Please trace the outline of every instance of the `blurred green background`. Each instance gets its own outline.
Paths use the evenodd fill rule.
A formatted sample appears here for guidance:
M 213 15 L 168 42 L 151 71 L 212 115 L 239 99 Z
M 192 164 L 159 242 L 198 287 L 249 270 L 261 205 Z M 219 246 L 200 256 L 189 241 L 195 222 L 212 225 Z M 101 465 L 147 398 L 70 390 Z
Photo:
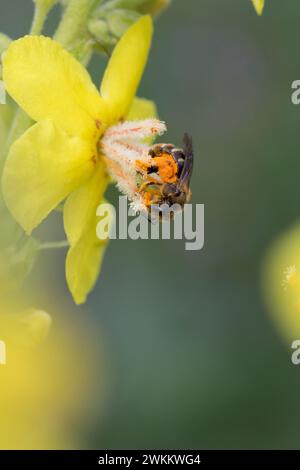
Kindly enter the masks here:
M 205 203 L 205 248 L 198 252 L 186 252 L 182 241 L 112 241 L 108 250 L 100 278 L 86 305 L 76 309 L 67 290 L 64 275 L 64 252 L 43 254 L 27 284 L 35 285 L 32 301 L 53 314 L 53 298 L 65 313 L 59 312 L 70 322 L 79 317 L 92 327 L 102 344 L 101 357 L 94 356 L 95 366 L 105 385 L 101 396 L 93 402 L 88 425 L 81 433 L 81 448 L 183 448 L 300 448 L 300 434 L 300 369 L 291 364 L 289 346 L 284 343 L 264 305 L 261 289 L 261 269 L 266 251 L 273 240 L 300 217 L 300 164 L 298 146 L 300 108 L 291 104 L 291 82 L 300 78 L 299 42 L 300 1 L 267 0 L 264 15 L 258 18 L 249 0 L 174 0 L 171 8 L 157 21 L 153 49 L 139 95 L 156 100 L 162 120 L 167 120 L 169 129 L 167 140 L 179 144 L 185 130 L 194 136 L 196 158 L 192 183 L 193 203 Z M 32 14 L 31 0 L 0 0 L 0 30 L 15 38 L 28 32 Z M 61 238 L 62 228 L 57 216 L 52 218 L 41 231 Z M 95 82 L 99 82 L 105 63 L 105 58 L 94 57 L 90 68 Z M 108 194 L 109 201 L 117 201 L 118 192 L 113 187 Z M 48 25 L 50 31 L 58 15 L 54 10 Z M 88 405 L 82 396 L 82 406 Z

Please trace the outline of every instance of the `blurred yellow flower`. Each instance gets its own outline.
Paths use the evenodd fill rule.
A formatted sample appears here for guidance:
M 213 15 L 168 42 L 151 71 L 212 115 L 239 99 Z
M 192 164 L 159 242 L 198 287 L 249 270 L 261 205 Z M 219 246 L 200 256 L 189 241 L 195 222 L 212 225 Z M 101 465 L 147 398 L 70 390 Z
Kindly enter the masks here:
M 11 146 L 4 168 L 2 184 L 5 201 L 14 217 L 28 234 L 43 221 L 53 209 L 67 197 L 64 209 L 64 226 L 70 246 L 66 262 L 66 275 L 69 288 L 76 303 L 83 303 L 97 280 L 106 242 L 96 239 L 96 208 L 102 200 L 108 181 L 105 165 L 100 154 L 99 141 L 106 129 L 124 119 L 130 112 L 131 118 L 140 114 L 145 102 L 134 98 L 146 64 L 152 37 L 152 21 L 149 15 L 142 17 L 128 29 L 115 48 L 104 75 L 99 93 L 87 72 L 76 60 L 57 43 L 49 38 L 38 36 L 28 36 L 13 42 L 3 56 L 3 77 L 7 91 L 27 114 L 37 122 Z
M 51 318 L 46 312 L 34 309 L 18 314 L 4 313 L 7 311 L 2 304 L 0 311 L 0 343 L 5 344 L 6 354 L 5 361 L 0 362 L 0 449 L 63 449 L 78 447 L 80 428 L 88 417 L 86 417 L 94 392 L 97 396 L 97 401 L 101 401 L 99 394 L 98 379 L 92 377 L 98 375 L 90 369 L 94 367 L 90 347 L 93 338 L 82 327 L 63 323 L 61 319 L 57 329 L 51 327 Z M 97 372 L 99 375 L 99 364 L 97 364 Z
M 258 15 L 261 15 L 263 11 L 265 2 L 265 0 L 252 0 L 252 2 L 256 11 Z
M 300 273 L 298 269 L 300 266 L 300 225 L 297 224 L 276 240 L 268 251 L 263 268 L 263 291 L 267 306 L 277 327 L 285 339 L 290 342 L 296 339 L 300 339 Z
M 295 288 L 299 282 L 297 270 L 295 265 L 291 266 L 289 266 L 284 272 L 283 286 L 286 290 L 289 287 L 291 287 Z
M 49 333 L 52 321 L 49 314 L 41 310 L 34 309 L 30 309 L 20 314 L 0 314 L 0 338 L 10 345 L 17 346 L 18 350 L 20 348 L 31 350 L 45 341 Z

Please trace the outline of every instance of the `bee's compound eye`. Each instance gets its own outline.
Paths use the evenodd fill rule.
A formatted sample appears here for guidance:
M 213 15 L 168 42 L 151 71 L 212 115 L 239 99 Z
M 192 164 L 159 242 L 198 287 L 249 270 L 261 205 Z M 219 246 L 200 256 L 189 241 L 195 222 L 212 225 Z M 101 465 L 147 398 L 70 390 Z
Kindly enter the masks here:
M 148 153 L 150 157 L 154 158 L 158 156 L 162 153 L 163 146 L 160 144 L 155 144 L 150 148 Z
M 156 156 L 156 153 L 154 149 L 152 147 L 149 151 L 149 155 L 152 159 L 153 158 Z
M 186 203 L 187 199 L 186 194 L 185 192 L 180 192 L 180 194 L 176 197 L 174 198 L 173 203 L 174 203 L 178 204 L 182 206 Z

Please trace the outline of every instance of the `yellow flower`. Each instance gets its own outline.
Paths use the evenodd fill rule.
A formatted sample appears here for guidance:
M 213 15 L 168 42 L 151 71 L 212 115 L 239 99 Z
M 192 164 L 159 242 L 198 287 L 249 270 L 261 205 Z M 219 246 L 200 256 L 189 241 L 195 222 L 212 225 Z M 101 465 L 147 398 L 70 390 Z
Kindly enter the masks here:
M 54 208 L 67 198 L 64 208 L 64 226 L 70 246 L 66 263 L 66 274 L 68 285 L 76 303 L 83 303 L 97 280 L 106 242 L 96 239 L 96 208 L 102 200 L 108 181 L 105 164 L 99 151 L 99 140 L 107 128 L 126 118 L 149 117 L 149 110 L 155 108 L 147 101 L 134 98 L 146 64 L 152 37 L 152 21 L 149 15 L 142 17 L 128 29 L 115 48 L 105 72 L 99 92 L 92 82 L 86 70 L 67 52 L 57 43 L 49 38 L 38 36 L 28 36 L 13 42 L 3 56 L 3 79 L 8 92 L 20 106 L 36 123 L 11 146 L 5 165 L 2 182 L 5 201 L 14 217 L 28 234 L 43 221 Z
M 99 340 L 99 331 L 96 338 L 89 326 L 84 327 L 81 321 L 69 324 L 62 314 L 58 315 L 54 323 L 48 313 L 33 308 L 19 313 L 12 313 L 11 307 L 4 305 L 1 298 L 0 306 L 0 449 L 56 449 L 77 448 L 82 440 L 82 430 L 88 422 L 87 417 L 92 409 L 94 413 L 102 399 L 102 384 L 106 383 L 106 374 L 104 365 L 106 353 Z M 55 305 L 56 312 L 59 314 L 59 306 Z M 95 354 L 97 354 L 97 366 L 95 362 Z
M 262 15 L 262 14 L 264 7 L 265 0 L 252 0 L 252 2 L 256 11 L 258 15 Z
M 298 222 L 278 237 L 271 245 L 268 250 L 263 264 L 262 279 L 262 289 L 265 301 L 271 316 L 276 326 L 283 337 L 289 344 L 300 337 L 300 280 L 299 276 L 300 256 L 300 224 Z

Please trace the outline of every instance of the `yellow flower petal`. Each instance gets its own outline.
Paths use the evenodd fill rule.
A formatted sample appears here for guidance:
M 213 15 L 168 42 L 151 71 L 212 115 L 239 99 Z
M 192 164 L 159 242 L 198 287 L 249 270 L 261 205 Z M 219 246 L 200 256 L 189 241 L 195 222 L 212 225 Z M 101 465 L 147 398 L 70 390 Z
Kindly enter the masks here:
M 133 100 L 132 105 L 126 118 L 126 120 L 142 120 L 150 118 L 156 118 L 158 114 L 156 106 L 154 102 L 153 101 L 142 98 L 137 98 L 137 97 Z
M 127 114 L 137 90 L 146 64 L 151 43 L 153 28 L 151 17 L 147 15 L 138 20 L 135 24 L 128 29 L 119 42 L 114 50 L 104 75 L 101 87 L 101 94 L 109 106 L 110 116 L 111 123 L 115 122 Z
M 106 121 L 105 103 L 101 98 L 88 73 L 74 58 L 57 43 L 49 38 L 41 36 L 27 36 L 12 43 L 3 56 L 3 77 L 7 91 L 34 121 L 46 119 L 51 119 L 56 125 L 70 134 L 89 137 L 97 132 L 101 123 Z
M 74 190 L 84 181 L 88 178 L 95 166 L 93 159 L 95 149 L 87 142 L 77 137 L 70 137 L 64 132 L 56 128 L 51 121 L 43 121 L 31 127 L 21 138 L 12 145 L 5 165 L 3 175 L 3 192 L 6 203 L 14 217 L 24 229 L 29 234 L 68 194 Z
M 261 15 L 263 11 L 264 7 L 265 0 L 252 0 L 252 2 L 256 11 L 258 15 Z
M 71 293 L 76 304 L 81 304 L 85 302 L 88 294 L 93 288 L 99 275 L 102 261 L 107 244 L 107 242 L 100 241 L 96 237 L 96 217 L 94 222 L 84 234 L 76 245 L 70 248 L 67 255 L 66 264 L 66 279 Z
M 108 183 L 108 178 L 105 167 L 103 163 L 99 163 L 91 178 L 84 184 L 69 196 L 64 206 L 64 227 L 69 242 L 71 246 L 75 245 L 80 239 L 87 227 L 96 216 L 96 210 L 102 199 Z
M 72 193 L 68 198 L 64 207 L 64 223 L 65 231 L 71 246 L 68 252 L 66 263 L 66 276 L 68 285 L 75 302 L 78 304 L 84 303 L 88 294 L 93 288 L 98 276 L 107 241 L 100 241 L 96 236 L 96 210 L 103 198 L 103 195 L 107 186 L 108 180 L 104 164 L 99 162 L 97 169 L 89 180 L 77 190 Z

